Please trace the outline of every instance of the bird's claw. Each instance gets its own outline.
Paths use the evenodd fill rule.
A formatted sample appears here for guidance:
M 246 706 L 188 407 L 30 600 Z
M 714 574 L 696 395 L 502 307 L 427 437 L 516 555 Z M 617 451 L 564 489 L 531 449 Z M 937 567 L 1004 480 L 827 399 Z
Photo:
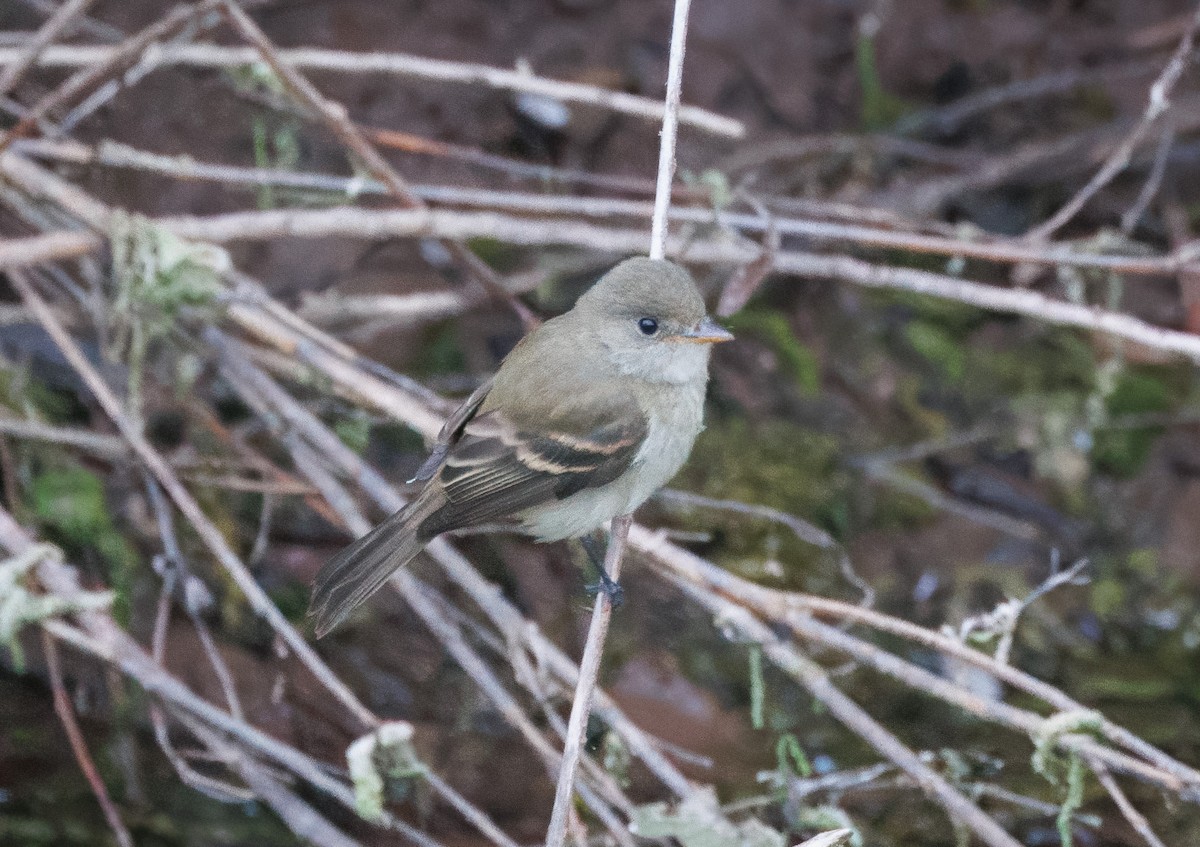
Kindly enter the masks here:
M 624 588 L 604 571 L 600 569 L 598 582 L 590 583 L 585 586 L 587 593 L 592 596 L 603 593 L 608 599 L 614 610 L 624 603 Z

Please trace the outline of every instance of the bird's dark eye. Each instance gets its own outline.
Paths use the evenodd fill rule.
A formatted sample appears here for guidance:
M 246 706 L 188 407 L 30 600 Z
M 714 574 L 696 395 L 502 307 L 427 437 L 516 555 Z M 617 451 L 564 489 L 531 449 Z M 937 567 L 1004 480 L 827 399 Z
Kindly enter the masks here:
M 649 317 L 643 317 L 638 322 L 638 327 L 641 333 L 646 336 L 653 336 L 659 331 L 659 324 L 656 319 Z

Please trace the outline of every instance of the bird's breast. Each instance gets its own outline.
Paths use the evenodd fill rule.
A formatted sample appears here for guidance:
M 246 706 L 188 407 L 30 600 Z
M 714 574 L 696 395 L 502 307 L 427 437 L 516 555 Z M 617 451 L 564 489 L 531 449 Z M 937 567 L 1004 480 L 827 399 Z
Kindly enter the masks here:
M 564 499 L 530 509 L 522 516 L 524 529 L 543 542 L 581 536 L 599 528 L 615 517 L 632 512 L 676 474 L 687 459 L 696 438 L 702 428 L 704 383 L 696 385 L 660 387 L 662 401 L 650 404 L 656 411 L 651 415 L 646 438 L 628 470 L 608 485 L 582 490 Z

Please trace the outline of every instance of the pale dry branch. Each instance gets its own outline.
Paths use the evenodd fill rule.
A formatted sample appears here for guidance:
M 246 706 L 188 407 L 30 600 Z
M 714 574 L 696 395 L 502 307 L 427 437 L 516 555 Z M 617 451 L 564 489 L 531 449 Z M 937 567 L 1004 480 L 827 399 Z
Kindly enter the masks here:
M 425 207 L 423 201 L 413 194 L 408 184 L 390 165 L 350 120 L 345 107 L 326 98 L 283 57 L 263 32 L 233 0 L 222 0 L 225 13 L 244 37 L 252 43 L 289 92 L 307 109 L 315 113 L 325 125 L 365 166 L 403 206 L 418 209 Z M 459 241 L 445 239 L 441 242 L 450 255 L 498 301 L 506 303 L 529 329 L 539 322 L 529 309 L 504 286 L 498 275 L 470 249 Z
M 555 801 L 545 841 L 546 847 L 562 847 L 565 841 L 572 796 L 575 788 L 575 774 L 582 751 L 586 727 L 613 608 L 613 599 L 607 591 L 600 590 L 597 595 L 580 665 L 567 728 L 565 745 L 556 783 Z M 619 579 L 623 552 L 632 517 L 626 514 L 612 520 L 604 565 L 605 573 L 614 583 Z
M 1096 758 L 1088 756 L 1086 760 L 1089 767 L 1097 777 L 1131 827 L 1137 832 L 1150 847 L 1167 847 L 1150 826 L 1144 815 L 1135 807 L 1121 788 L 1105 764 Z
M 352 789 L 328 773 L 324 766 L 298 750 L 235 718 L 202 698 L 166 671 L 105 613 L 96 610 L 78 613 L 81 628 L 53 618 L 41 622 L 42 629 L 55 639 L 116 668 L 172 709 L 198 720 L 301 779 L 345 808 L 354 810 L 355 802 Z M 54 559 L 43 559 L 37 569 L 39 581 L 51 592 L 63 598 L 76 597 L 80 591 L 77 571 Z M 0 507 L 0 544 L 16 555 L 28 551 L 36 543 L 7 511 Z M 417 847 L 442 847 L 438 842 L 405 822 L 385 814 L 379 825 L 398 832 Z
M 835 686 L 824 669 L 789 643 L 776 636 L 767 625 L 739 606 L 712 592 L 697 589 L 694 585 L 681 578 L 677 583 L 689 597 L 713 614 L 719 625 L 733 629 L 743 638 L 760 645 L 764 654 L 782 671 L 796 680 L 840 722 L 914 779 L 923 792 L 933 798 L 957 821 L 962 823 L 989 847 L 1021 847 L 1020 843 L 974 803 L 927 765 L 911 750 Z
M 690 0 L 675 0 L 669 58 L 669 66 L 657 172 L 654 208 L 652 219 L 650 245 L 648 254 L 651 259 L 663 259 L 665 250 L 667 219 L 676 164 L 676 139 Z
M 336 73 L 406 76 L 536 94 L 563 101 L 630 115 L 649 121 L 660 122 L 665 114 L 662 101 L 578 83 L 553 80 L 520 71 L 392 53 L 360 53 L 312 48 L 281 49 L 281 58 L 298 69 Z M 156 58 L 160 66 L 182 66 L 213 69 L 232 68 L 254 64 L 260 57 L 253 48 L 226 47 L 208 44 L 165 45 Z M 52 45 L 42 52 L 37 63 L 38 68 L 90 66 L 111 60 L 115 48 L 97 45 L 78 46 Z M 737 139 L 746 133 L 740 122 L 694 106 L 681 106 L 679 116 L 680 123 L 720 136 Z M 0 48 L 0 66 L 17 62 L 22 51 L 12 48 Z

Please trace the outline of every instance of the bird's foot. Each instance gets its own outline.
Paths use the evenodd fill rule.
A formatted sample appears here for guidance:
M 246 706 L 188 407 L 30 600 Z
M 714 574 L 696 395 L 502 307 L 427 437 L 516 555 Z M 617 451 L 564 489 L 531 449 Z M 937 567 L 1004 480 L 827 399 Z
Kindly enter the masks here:
M 604 570 L 600 569 L 598 574 L 599 578 L 597 582 L 586 584 L 585 591 L 592 596 L 603 593 L 608 599 L 614 610 L 624 603 L 624 588 L 616 581 L 611 578 Z

